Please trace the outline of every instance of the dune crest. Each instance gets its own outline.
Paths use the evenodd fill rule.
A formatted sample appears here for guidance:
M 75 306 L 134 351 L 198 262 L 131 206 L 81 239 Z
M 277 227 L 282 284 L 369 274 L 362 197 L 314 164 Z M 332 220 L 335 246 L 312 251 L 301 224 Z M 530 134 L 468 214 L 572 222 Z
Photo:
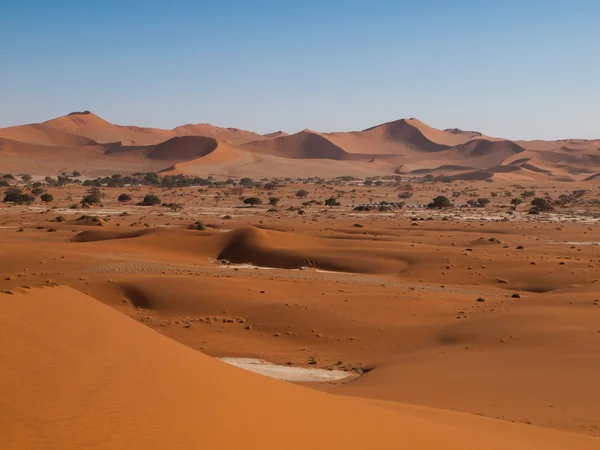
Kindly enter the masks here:
M 5 358 L 0 370 L 3 381 L 0 428 L 4 448 L 12 450 L 38 448 L 79 448 L 98 449 L 143 448 L 147 449 L 192 448 L 199 444 L 214 449 L 258 448 L 265 449 L 293 449 L 341 447 L 351 449 L 396 449 L 399 442 L 416 449 L 454 448 L 467 449 L 566 449 L 567 443 L 583 450 L 595 448 L 596 439 L 511 424 L 496 425 L 494 421 L 478 419 L 477 431 L 467 431 L 462 424 L 475 420 L 444 412 L 441 419 L 407 407 L 399 410 L 367 401 L 330 395 L 270 379 L 225 364 L 168 339 L 87 296 L 65 286 L 2 294 L 0 349 Z

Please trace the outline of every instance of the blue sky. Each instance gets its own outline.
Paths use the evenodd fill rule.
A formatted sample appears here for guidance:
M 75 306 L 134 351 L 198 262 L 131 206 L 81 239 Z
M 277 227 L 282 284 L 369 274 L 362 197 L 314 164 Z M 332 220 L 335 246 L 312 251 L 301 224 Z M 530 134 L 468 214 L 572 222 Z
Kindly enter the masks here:
M 89 109 L 113 123 L 170 128 L 186 123 L 208 122 L 216 125 L 242 128 L 264 133 L 281 129 L 292 132 L 307 128 L 322 131 L 354 130 L 405 117 L 416 117 L 437 128 L 458 127 L 514 139 L 579 137 L 600 139 L 600 5 L 599 1 L 506 0 L 318 1 L 150 1 L 77 1 L 3 0 L 0 9 L 0 127 L 41 121 L 77 110 Z

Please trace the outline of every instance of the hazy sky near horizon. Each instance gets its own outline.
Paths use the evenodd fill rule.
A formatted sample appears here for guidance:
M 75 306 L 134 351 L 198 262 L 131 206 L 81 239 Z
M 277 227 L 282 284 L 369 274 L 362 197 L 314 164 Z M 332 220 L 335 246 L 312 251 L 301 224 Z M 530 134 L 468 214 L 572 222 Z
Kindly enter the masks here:
M 352 0 L 256 1 L 250 0 L 184 1 L 120 0 L 89 1 L 6 0 L 0 4 L 0 127 L 42 121 L 74 111 L 87 109 L 114 123 L 169 128 L 188 123 L 206 122 L 264 133 L 281 129 L 292 133 L 307 128 L 319 131 L 351 131 L 401 118 L 416 117 L 436 128 L 458 127 L 513 139 L 600 138 L 600 1 L 514 0 L 494 1 L 480 0 L 360 1 Z

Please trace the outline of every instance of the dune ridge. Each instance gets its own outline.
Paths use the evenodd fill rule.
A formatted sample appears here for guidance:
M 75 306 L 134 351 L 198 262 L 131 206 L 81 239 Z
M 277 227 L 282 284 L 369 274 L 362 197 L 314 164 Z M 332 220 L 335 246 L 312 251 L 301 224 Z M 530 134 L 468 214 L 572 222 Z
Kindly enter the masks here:
M 12 450 L 39 448 L 87 448 L 92 449 L 145 448 L 149 449 L 195 447 L 199 442 L 214 449 L 260 448 L 279 449 L 329 448 L 333 445 L 351 449 L 367 448 L 386 449 L 397 448 L 398 442 L 416 449 L 452 448 L 471 449 L 565 449 L 574 444 L 580 449 L 596 448 L 596 439 L 513 424 L 497 424 L 489 419 L 465 418 L 453 414 L 371 402 L 321 393 L 250 373 L 205 356 L 168 339 L 87 296 L 66 287 L 57 287 L 2 294 L 0 350 L 8 363 L 0 366 L 2 399 L 0 428 L 5 448 Z M 467 432 L 465 426 L 476 428 Z
M 277 165 L 285 172 L 306 176 L 372 175 L 402 173 L 417 175 L 426 171 L 435 175 L 453 177 L 458 180 L 496 178 L 501 175 L 502 179 L 560 179 L 566 181 L 584 181 L 600 163 L 599 142 L 574 139 L 555 141 L 514 141 L 486 136 L 478 132 L 450 128 L 443 130 L 436 129 L 414 118 L 397 120 L 374 126 L 361 131 L 320 133 L 308 130 L 290 135 L 280 131 L 263 135 L 235 128 L 220 128 L 206 123 L 180 125 L 173 130 L 115 125 L 88 111 L 76 112 L 41 123 L 0 129 L 1 151 L 6 155 L 0 169 L 10 171 L 22 164 L 27 172 L 27 158 L 37 158 L 31 166 L 36 175 L 49 175 L 37 172 L 43 166 L 49 171 L 61 171 L 68 162 L 89 174 L 109 174 L 107 167 L 117 165 L 124 168 L 121 172 L 130 173 L 146 170 L 193 175 L 214 174 L 228 176 L 247 171 L 254 176 L 267 177 Z M 532 160 L 517 171 L 497 169 L 524 157 Z M 103 147 L 106 161 L 88 156 Z M 472 173 L 464 172 L 467 166 Z

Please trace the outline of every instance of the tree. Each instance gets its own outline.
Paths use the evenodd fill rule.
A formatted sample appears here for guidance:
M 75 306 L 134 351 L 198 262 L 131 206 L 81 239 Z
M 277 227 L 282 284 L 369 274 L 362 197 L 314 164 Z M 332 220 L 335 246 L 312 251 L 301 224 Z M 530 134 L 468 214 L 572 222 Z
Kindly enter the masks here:
M 82 174 L 78 171 L 73 171 L 72 174 L 73 177 L 80 177 L 81 175 Z
M 405 191 L 406 192 L 401 192 L 397 195 L 399 199 L 408 199 L 412 197 L 413 196 L 413 192 Z
M 269 200 L 269 204 L 274 207 L 276 207 L 280 200 L 278 197 L 270 197 Z
M 485 206 L 490 203 L 490 200 L 486 198 L 478 198 L 477 201 L 482 207 L 486 207 Z
M 523 203 L 523 200 L 520 198 L 513 198 L 510 203 L 516 207 L 517 206 Z
M 10 202 L 19 204 L 22 203 L 22 195 L 23 195 L 21 190 L 17 188 L 11 188 L 6 191 L 5 190 L 3 202 L 5 203 Z
M 131 196 L 130 195 L 126 193 L 121 193 L 123 194 L 120 194 L 117 200 L 120 202 L 127 202 L 132 200 Z
M 368 187 L 373 185 L 373 180 L 371 179 L 365 179 L 364 183 L 363 181 L 364 186 L 367 186 Z
M 170 203 L 166 205 L 171 211 L 176 212 L 184 209 L 184 205 L 181 203 Z
M 21 176 L 21 180 L 25 183 L 27 183 L 31 181 L 32 180 L 32 176 L 28 174 L 24 174 L 22 175 Z
M 531 205 L 532 207 L 530 211 L 540 212 L 544 212 L 553 211 L 554 209 L 550 201 L 544 198 L 539 198 L 539 197 L 532 200 Z
M 298 189 L 295 193 L 296 197 L 301 198 L 306 198 L 309 194 L 309 192 L 303 189 L 299 190 Z
M 161 202 L 160 198 L 153 194 L 147 194 L 142 201 L 137 205 L 142 206 L 153 206 L 161 204 Z
M 24 203 L 28 205 L 32 204 L 35 200 L 35 199 L 32 195 L 26 194 L 22 194 L 20 203 Z
M 340 206 L 340 204 L 337 200 L 336 198 L 332 197 L 329 198 L 325 200 L 325 205 L 330 207 L 331 208 L 335 206 Z
M 432 202 L 426 206 L 430 208 L 437 208 L 439 209 L 444 208 L 448 208 L 453 206 L 449 199 L 447 197 L 443 196 L 439 196 L 435 198 L 434 198 Z
M 88 190 L 88 194 L 82 198 L 81 202 L 82 206 L 87 206 L 97 204 L 101 203 L 101 199 L 104 195 L 101 190 L 97 187 L 93 187 Z
M 243 200 L 243 203 L 251 206 L 252 207 L 262 204 L 262 200 L 260 198 L 256 197 L 250 197 Z
M 48 204 L 54 200 L 54 198 L 51 194 L 47 193 L 43 193 L 45 194 L 41 195 L 40 200 Z
M 524 191 L 521 195 L 522 198 L 524 199 L 532 197 L 536 196 L 535 195 L 535 191 L 533 190 L 529 190 L 531 191 Z

